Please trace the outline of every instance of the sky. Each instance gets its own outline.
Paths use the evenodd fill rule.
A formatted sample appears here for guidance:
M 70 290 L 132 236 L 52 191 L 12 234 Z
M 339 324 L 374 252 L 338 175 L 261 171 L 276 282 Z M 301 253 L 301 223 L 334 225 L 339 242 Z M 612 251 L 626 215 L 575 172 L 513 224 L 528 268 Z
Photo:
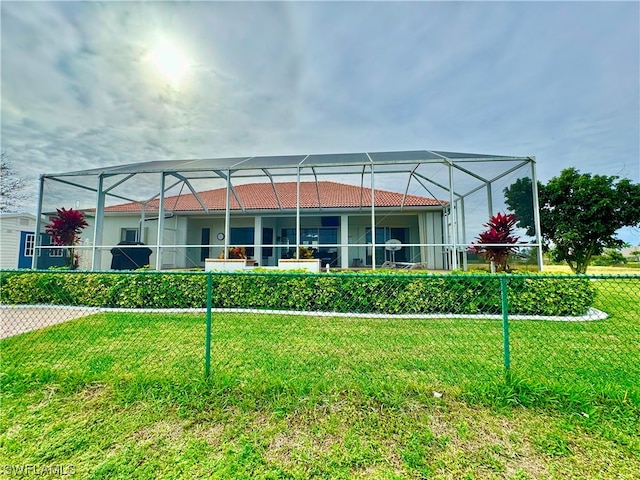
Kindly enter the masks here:
M 262 155 L 412 150 L 423 149 L 535 157 L 538 179 L 544 183 L 570 166 L 586 173 L 621 176 L 640 183 L 640 2 L 20 2 L 1 1 L 1 148 L 14 169 L 36 189 L 38 175 L 153 160 Z M 640 244 L 640 230 L 625 229 L 620 238 L 634 245 Z M 164 68 L 158 58 L 173 61 Z

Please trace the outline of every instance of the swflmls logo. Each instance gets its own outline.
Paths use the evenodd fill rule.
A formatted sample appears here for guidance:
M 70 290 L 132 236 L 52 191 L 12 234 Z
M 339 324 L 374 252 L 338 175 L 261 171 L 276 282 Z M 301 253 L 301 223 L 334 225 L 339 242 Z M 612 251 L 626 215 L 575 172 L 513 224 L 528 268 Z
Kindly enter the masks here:
M 73 465 L 49 465 L 27 464 L 21 464 L 19 465 L 2 465 L 0 470 L 4 475 L 11 476 L 50 476 L 54 475 L 59 476 L 64 476 L 76 474 L 76 467 Z

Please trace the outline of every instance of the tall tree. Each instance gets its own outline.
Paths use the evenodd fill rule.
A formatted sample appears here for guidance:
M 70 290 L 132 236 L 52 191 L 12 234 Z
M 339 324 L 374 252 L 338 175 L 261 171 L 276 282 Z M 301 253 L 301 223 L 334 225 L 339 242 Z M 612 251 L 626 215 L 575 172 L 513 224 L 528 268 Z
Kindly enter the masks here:
M 532 182 L 529 177 L 524 177 L 516 180 L 511 186 L 504 189 L 506 205 L 510 211 L 515 212 L 516 216 L 516 226 L 525 229 L 528 236 L 535 236 L 535 229 L 533 199 Z M 540 189 L 540 182 L 537 187 Z
M 10 213 L 17 212 L 28 196 L 24 190 L 26 186 L 26 180 L 18 175 L 13 169 L 10 163 L 6 157 L 5 153 L 2 153 L 0 159 L 0 213 Z
M 550 250 L 553 260 L 566 262 L 574 273 L 586 273 L 591 258 L 602 253 L 605 248 L 618 248 L 624 243 L 615 237 L 616 231 L 625 226 L 640 226 L 640 185 L 616 176 L 581 174 L 576 168 L 569 168 L 562 171 L 560 176 L 552 178 L 546 185 L 538 183 L 541 231 L 545 249 Z M 535 235 L 533 216 L 528 216 L 527 212 L 532 210 L 532 201 L 524 198 L 531 198 L 531 179 L 520 179 L 504 190 L 506 203 L 510 210 L 515 212 L 520 221 L 519 226 L 527 229 L 527 235 Z

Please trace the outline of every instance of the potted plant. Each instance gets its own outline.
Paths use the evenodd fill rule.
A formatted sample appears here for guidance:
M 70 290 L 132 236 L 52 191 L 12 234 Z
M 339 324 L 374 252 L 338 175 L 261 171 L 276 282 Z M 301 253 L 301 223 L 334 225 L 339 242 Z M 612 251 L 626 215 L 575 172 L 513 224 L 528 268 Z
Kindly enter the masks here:
M 247 259 L 247 256 L 245 247 L 229 247 L 227 253 L 227 259 Z M 218 258 L 223 259 L 225 258 L 225 254 L 224 249 Z
M 315 258 L 316 250 L 315 248 L 309 247 L 300 246 L 298 252 L 299 250 L 299 259 L 311 259 Z

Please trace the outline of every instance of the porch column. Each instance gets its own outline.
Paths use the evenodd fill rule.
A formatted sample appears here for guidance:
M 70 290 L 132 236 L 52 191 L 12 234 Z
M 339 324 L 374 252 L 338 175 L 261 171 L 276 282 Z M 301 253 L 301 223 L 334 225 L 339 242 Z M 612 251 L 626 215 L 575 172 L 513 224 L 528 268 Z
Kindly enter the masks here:
M 142 202 L 144 203 L 141 203 L 141 218 L 140 222 L 138 239 L 141 243 L 145 243 L 146 241 L 145 229 L 146 213 L 146 202 Z
M 258 265 L 262 266 L 262 253 L 263 249 L 262 244 L 263 244 L 262 225 L 262 217 L 257 215 L 254 219 L 254 242 L 255 246 L 254 251 L 254 258 L 258 263 Z
M 340 250 L 341 264 L 341 268 L 346 269 L 349 267 L 349 251 L 348 242 L 349 220 L 349 215 L 341 215 L 340 220 L 340 243 L 341 245 Z
M 420 263 L 426 263 L 428 268 L 433 268 L 433 259 L 429 257 L 429 250 L 426 245 L 428 243 L 427 236 L 426 217 L 426 213 L 422 212 L 418 214 L 418 226 L 420 250 Z

